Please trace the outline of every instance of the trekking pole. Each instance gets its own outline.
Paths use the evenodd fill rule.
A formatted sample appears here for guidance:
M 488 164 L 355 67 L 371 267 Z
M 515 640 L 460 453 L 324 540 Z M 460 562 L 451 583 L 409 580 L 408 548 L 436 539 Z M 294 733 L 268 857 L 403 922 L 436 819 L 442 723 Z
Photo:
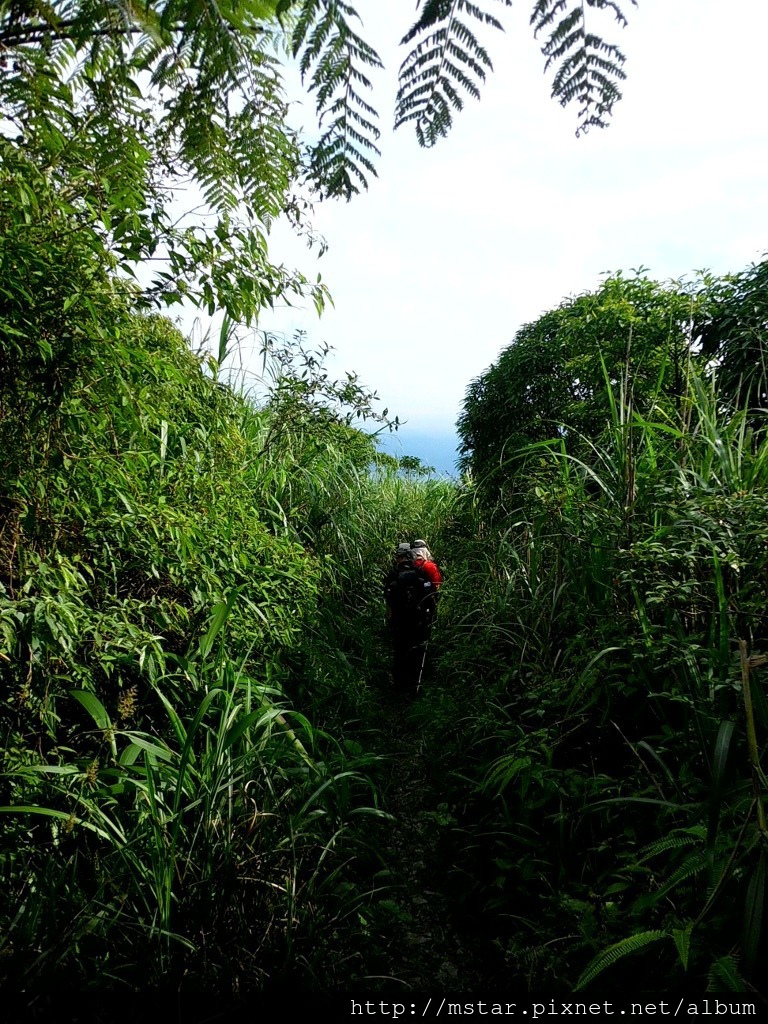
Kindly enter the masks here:
M 421 686 L 422 676 L 424 668 L 428 643 L 428 641 L 425 641 L 423 651 L 419 673 L 415 693 L 418 694 Z

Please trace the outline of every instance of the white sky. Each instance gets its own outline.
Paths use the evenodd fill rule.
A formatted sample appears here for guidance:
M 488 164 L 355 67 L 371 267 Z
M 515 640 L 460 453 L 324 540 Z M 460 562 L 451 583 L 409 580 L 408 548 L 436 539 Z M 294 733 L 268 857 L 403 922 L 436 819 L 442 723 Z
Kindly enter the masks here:
M 609 128 L 575 139 L 576 110 L 563 110 L 550 97 L 541 54 L 528 23 L 532 0 L 519 0 L 510 11 L 489 0 L 483 6 L 505 19 L 506 34 L 493 33 L 487 45 L 495 66 L 478 103 L 468 99 L 448 138 L 423 151 L 407 128 L 391 133 L 397 68 L 405 53 L 396 44 L 414 19 L 414 0 L 356 0 L 364 38 L 379 51 L 387 70 L 377 75 L 374 103 L 380 113 L 382 157 L 368 191 L 349 202 L 327 202 L 316 207 L 315 224 L 331 245 L 322 260 L 282 229 L 274 231 L 272 257 L 314 276 L 320 271 L 336 302 L 319 321 L 312 308 L 283 310 L 263 317 L 260 328 L 288 332 L 303 327 L 312 342 L 326 341 L 335 347 L 333 371 L 354 370 L 413 431 L 452 434 L 468 383 L 494 361 L 519 328 L 570 295 L 596 288 L 603 272 L 645 266 L 656 279 L 679 278 L 704 268 L 720 273 L 742 270 L 768 250 L 768 143 L 765 112 L 768 24 L 766 0 L 640 0 L 638 9 L 623 1 L 630 25 L 623 31 L 610 19 L 598 23 L 605 37 L 618 42 L 627 56 L 627 80 Z M 312 125 L 312 100 L 296 116 Z

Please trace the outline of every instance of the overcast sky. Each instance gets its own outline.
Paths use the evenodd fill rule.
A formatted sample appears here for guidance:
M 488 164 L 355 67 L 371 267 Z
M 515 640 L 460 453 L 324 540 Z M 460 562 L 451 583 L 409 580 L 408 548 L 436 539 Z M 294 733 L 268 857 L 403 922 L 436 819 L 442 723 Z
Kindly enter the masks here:
M 638 9 L 623 1 L 630 25 L 622 31 L 610 18 L 597 27 L 625 49 L 627 78 L 610 127 L 575 139 L 576 110 L 562 109 L 550 97 L 541 54 L 528 25 L 532 0 L 520 0 L 510 11 L 489 0 L 484 5 L 506 19 L 507 31 L 488 40 L 495 68 L 479 102 L 468 100 L 449 137 L 430 150 L 420 150 L 410 130 L 390 131 L 398 65 L 405 54 L 396 44 L 414 19 L 414 0 L 356 0 L 364 37 L 379 51 L 387 70 L 377 75 L 374 102 L 380 114 L 382 155 L 368 191 L 348 203 L 328 202 L 316 207 L 315 224 L 331 246 L 320 261 L 284 229 L 274 232 L 272 258 L 324 277 L 336 302 L 319 321 L 311 308 L 283 310 L 263 318 L 261 328 L 289 332 L 303 327 L 311 340 L 335 346 L 334 371 L 354 370 L 413 431 L 452 436 L 467 385 L 494 361 L 519 328 L 569 296 L 597 287 L 602 273 L 645 266 L 656 279 L 679 278 L 705 267 L 717 273 L 741 270 L 768 250 L 768 145 L 765 110 L 768 3 L 753 0 L 640 0 Z M 296 123 L 312 123 L 312 100 L 295 110 Z

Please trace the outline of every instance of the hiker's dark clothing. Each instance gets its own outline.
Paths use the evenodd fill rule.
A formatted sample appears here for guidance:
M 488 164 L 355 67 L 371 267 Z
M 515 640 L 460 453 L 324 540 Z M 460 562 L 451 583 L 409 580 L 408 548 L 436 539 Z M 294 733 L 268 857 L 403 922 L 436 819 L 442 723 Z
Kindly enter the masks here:
M 396 690 L 409 694 L 415 694 L 419 686 L 422 668 L 426 653 L 426 645 L 428 638 L 428 627 L 410 631 L 400 628 L 391 627 L 391 631 L 393 647 L 393 661 L 392 665 L 393 685 Z
M 388 622 L 393 644 L 393 682 L 396 689 L 408 693 L 415 693 L 418 687 L 431 625 L 435 610 L 435 589 L 427 573 L 409 561 L 401 561 L 386 575 L 384 583 L 384 594 L 388 610 Z

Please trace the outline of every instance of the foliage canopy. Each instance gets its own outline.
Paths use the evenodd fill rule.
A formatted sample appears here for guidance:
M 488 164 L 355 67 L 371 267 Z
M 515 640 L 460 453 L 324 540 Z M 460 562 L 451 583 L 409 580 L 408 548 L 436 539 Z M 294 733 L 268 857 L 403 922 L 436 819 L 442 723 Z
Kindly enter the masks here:
M 5 186 L 27 196 L 36 189 L 19 182 L 38 172 L 85 229 L 90 226 L 105 242 L 128 274 L 140 263 L 160 266 L 146 290 L 152 299 L 175 303 L 187 296 L 211 309 L 218 304 L 238 319 L 254 320 L 262 307 L 292 294 L 309 294 L 320 307 L 326 290 L 268 260 L 266 236 L 273 219 L 285 213 L 300 232 L 311 233 L 296 186 L 309 181 L 318 195 L 352 197 L 373 173 L 379 132 L 368 73 L 382 62 L 356 29 L 358 12 L 343 0 L 224 0 L 216 5 L 193 0 L 150 0 L 146 3 L 56 0 L 49 4 L 24 4 L 3 0 L 0 4 L 0 156 Z M 431 145 L 447 132 L 466 95 L 476 97 L 492 62 L 478 28 L 502 29 L 496 15 L 467 0 L 424 0 L 402 42 L 410 48 L 401 66 L 395 124 L 414 123 L 420 144 Z M 624 56 L 586 24 L 593 12 L 608 11 L 623 25 L 625 16 L 614 1 L 536 0 L 531 19 L 535 34 L 546 34 L 547 67 L 557 68 L 551 91 L 561 103 L 579 102 L 580 129 L 604 124 L 617 98 Z M 308 147 L 288 125 L 282 73 L 288 52 L 296 59 L 316 105 L 323 133 Z M 175 198 L 187 189 L 211 210 L 208 227 L 180 216 Z
M 601 437 L 611 420 L 611 392 L 618 387 L 633 411 L 648 416 L 655 407 L 671 411 L 679 407 L 684 389 L 692 340 L 697 337 L 702 301 L 697 285 L 659 284 L 640 272 L 629 277 L 619 274 L 606 278 L 598 290 L 568 300 L 521 329 L 493 366 L 469 385 L 458 427 L 464 466 L 495 490 L 502 479 L 514 472 L 515 461 L 530 445 L 556 437 L 568 437 L 570 452 L 581 455 Z
M 702 352 L 712 360 L 717 378 L 719 394 L 738 408 L 758 410 L 768 407 L 768 260 L 764 260 L 739 273 L 710 281 L 706 311 L 701 334 Z

